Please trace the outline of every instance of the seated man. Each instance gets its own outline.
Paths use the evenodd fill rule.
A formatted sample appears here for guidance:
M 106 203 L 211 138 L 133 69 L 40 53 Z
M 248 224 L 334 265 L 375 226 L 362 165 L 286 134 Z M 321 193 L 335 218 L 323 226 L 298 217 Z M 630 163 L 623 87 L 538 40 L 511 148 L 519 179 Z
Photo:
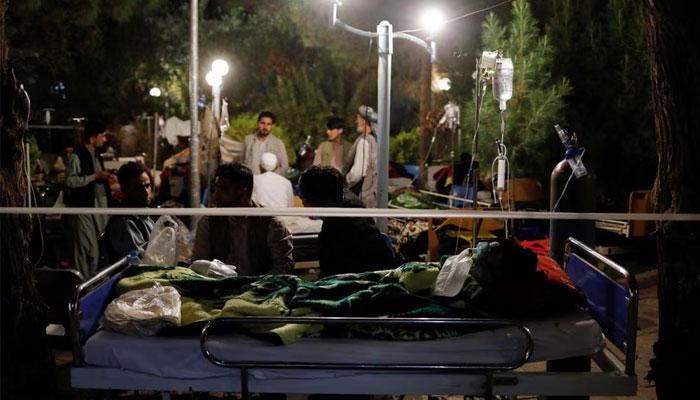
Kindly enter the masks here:
M 294 266 L 292 255 L 292 243 L 291 236 L 282 220 L 278 217 L 256 216 L 232 216 L 220 217 L 206 216 L 199 221 L 196 234 L 192 260 L 204 259 L 209 260 L 217 259 L 234 266 L 239 275 L 287 274 L 291 272 Z M 253 175 L 250 169 L 238 163 L 220 165 L 216 171 L 214 198 L 215 207 L 260 207 L 251 198 L 253 186 Z
M 319 249 L 320 277 L 344 273 L 352 273 L 393 268 L 393 254 L 382 237 L 373 219 L 364 217 L 325 217 L 319 237 Z M 301 197 L 305 207 L 327 207 L 364 208 L 362 201 L 354 194 L 344 187 L 342 174 L 334 167 L 313 166 L 302 174 L 299 183 Z
M 252 200 L 264 207 L 273 208 L 294 207 L 294 195 L 292 185 L 290 181 L 284 177 L 273 172 L 278 168 L 279 164 L 276 156 L 272 153 L 266 152 L 261 155 L 260 169 L 264 172 L 254 176 L 254 180 L 252 196 Z
M 110 218 L 105 229 L 105 237 L 107 254 L 103 255 L 107 261 L 114 261 L 127 255 L 133 250 L 144 251 L 155 223 L 149 216 L 133 215 L 115 215 Z M 121 207 L 135 208 L 148 207 L 152 199 L 152 182 L 150 176 L 142 164 L 134 162 L 129 162 L 120 168 L 117 175 L 123 196 Z

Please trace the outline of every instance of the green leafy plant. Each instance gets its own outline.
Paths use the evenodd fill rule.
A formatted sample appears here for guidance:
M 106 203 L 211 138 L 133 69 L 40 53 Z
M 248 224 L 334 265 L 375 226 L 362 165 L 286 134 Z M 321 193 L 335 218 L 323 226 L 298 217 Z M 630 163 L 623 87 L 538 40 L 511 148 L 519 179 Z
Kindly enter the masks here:
M 420 134 L 420 127 L 417 127 L 410 131 L 404 131 L 400 132 L 391 138 L 390 143 L 390 160 L 398 163 L 407 164 L 418 164 L 418 145 Z

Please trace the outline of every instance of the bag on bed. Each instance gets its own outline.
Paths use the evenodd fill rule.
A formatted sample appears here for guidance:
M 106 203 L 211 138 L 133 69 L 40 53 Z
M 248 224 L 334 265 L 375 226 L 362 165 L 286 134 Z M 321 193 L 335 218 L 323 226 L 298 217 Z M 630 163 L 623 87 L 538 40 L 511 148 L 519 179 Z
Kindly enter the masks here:
M 122 333 L 136 335 L 153 335 L 163 327 L 180 325 L 181 317 L 181 300 L 180 295 L 175 288 L 168 286 L 162 286 L 158 281 L 149 289 L 132 290 L 127 292 L 112 301 L 107 307 L 100 322 L 106 328 Z

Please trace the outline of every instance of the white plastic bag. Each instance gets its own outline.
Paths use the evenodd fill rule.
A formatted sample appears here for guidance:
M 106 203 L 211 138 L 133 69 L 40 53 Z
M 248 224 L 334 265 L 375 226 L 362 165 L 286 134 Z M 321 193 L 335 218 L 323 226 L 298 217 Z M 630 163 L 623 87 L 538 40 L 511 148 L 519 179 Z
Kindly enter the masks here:
M 205 276 L 218 279 L 225 278 L 237 275 L 236 266 L 225 264 L 221 261 L 217 259 L 211 261 L 207 260 L 195 260 L 190 266 L 190 268 L 199 274 Z
M 101 319 L 101 324 L 107 328 L 126 334 L 139 335 L 153 335 L 160 329 L 167 326 L 179 326 L 181 319 L 181 300 L 180 295 L 175 288 L 168 286 L 164 287 L 157 281 L 152 288 L 129 291 L 115 299 L 108 305 Z
M 150 236 L 148 245 L 143 258 L 143 263 L 157 265 L 170 266 L 175 265 L 177 253 L 177 243 L 176 234 L 179 224 L 171 217 L 167 215 L 162 215 L 156 222 Z
M 192 255 L 194 246 L 195 233 L 196 229 L 191 231 L 187 228 L 189 227 L 176 217 L 172 217 L 177 224 L 176 233 L 176 261 L 189 261 Z
M 431 289 L 431 295 L 449 297 L 456 296 L 462 288 L 472 266 L 473 262 L 469 248 L 459 254 L 448 258 L 443 265 L 436 279 L 435 283 Z

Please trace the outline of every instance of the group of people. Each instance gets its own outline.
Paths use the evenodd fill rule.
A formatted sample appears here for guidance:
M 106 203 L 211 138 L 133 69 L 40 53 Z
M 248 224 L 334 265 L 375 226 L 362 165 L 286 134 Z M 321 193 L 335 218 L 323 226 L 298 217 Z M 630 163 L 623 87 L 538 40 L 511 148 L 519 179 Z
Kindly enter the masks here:
M 376 206 L 377 174 L 377 148 L 376 133 L 377 114 L 371 107 L 362 105 L 358 110 L 355 123 L 359 135 L 353 144 L 344 139 L 345 123 L 342 118 L 334 117 L 328 118 L 326 132 L 328 139 L 320 144 L 315 153 L 313 165 L 333 167 L 342 173 L 344 182 L 351 191 L 356 194 L 366 206 L 372 207 Z M 271 172 L 284 176 L 289 168 L 288 159 L 284 142 L 271 133 L 275 125 L 275 115 L 267 110 L 258 115 L 258 131 L 245 137 L 240 161 L 256 175 L 254 199 L 262 200 L 263 205 L 274 206 L 285 206 L 285 199 L 289 200 L 290 187 L 277 178 L 272 177 Z M 269 195 L 273 186 L 284 185 L 287 198 L 281 195 Z M 266 197 L 274 197 L 273 202 L 265 205 Z M 261 174 L 267 177 L 257 177 Z
M 374 134 L 377 115 L 370 107 L 361 106 L 356 119 L 359 136 L 353 145 L 343 138 L 345 127 L 342 118 L 330 117 L 327 123 L 328 140 L 321 144 L 315 154 L 314 165 L 303 173 L 299 180 L 299 194 L 304 206 L 358 208 L 376 205 L 376 141 Z M 215 217 L 209 216 L 199 219 L 192 259 L 220 260 L 235 266 L 239 275 L 288 274 L 294 269 L 292 236 L 280 217 L 254 216 L 237 216 Z M 272 134 L 275 122 L 275 114 L 265 111 L 258 116 L 258 130 L 245 138 L 241 161 L 217 167 L 212 200 L 216 207 L 293 207 L 293 192 L 291 182 L 284 177 L 289 166 L 284 143 Z M 371 218 L 325 218 L 319 236 L 320 276 L 392 268 L 393 252 Z M 129 215 L 113 216 L 108 220 L 103 215 L 85 214 L 72 216 L 69 230 L 73 237 L 75 265 L 86 278 L 95 275 L 101 250 L 96 238 L 103 232 L 103 250 L 113 259 L 122 257 L 132 250 L 144 250 L 154 225 L 150 217 Z M 84 144 L 69 158 L 66 185 L 69 190 L 67 205 L 74 207 L 107 207 L 109 177 L 98 150 L 105 142 L 105 125 L 89 121 L 84 130 Z M 123 207 L 148 207 L 153 199 L 153 179 L 142 164 L 130 162 L 120 168 L 116 176 L 121 187 Z

